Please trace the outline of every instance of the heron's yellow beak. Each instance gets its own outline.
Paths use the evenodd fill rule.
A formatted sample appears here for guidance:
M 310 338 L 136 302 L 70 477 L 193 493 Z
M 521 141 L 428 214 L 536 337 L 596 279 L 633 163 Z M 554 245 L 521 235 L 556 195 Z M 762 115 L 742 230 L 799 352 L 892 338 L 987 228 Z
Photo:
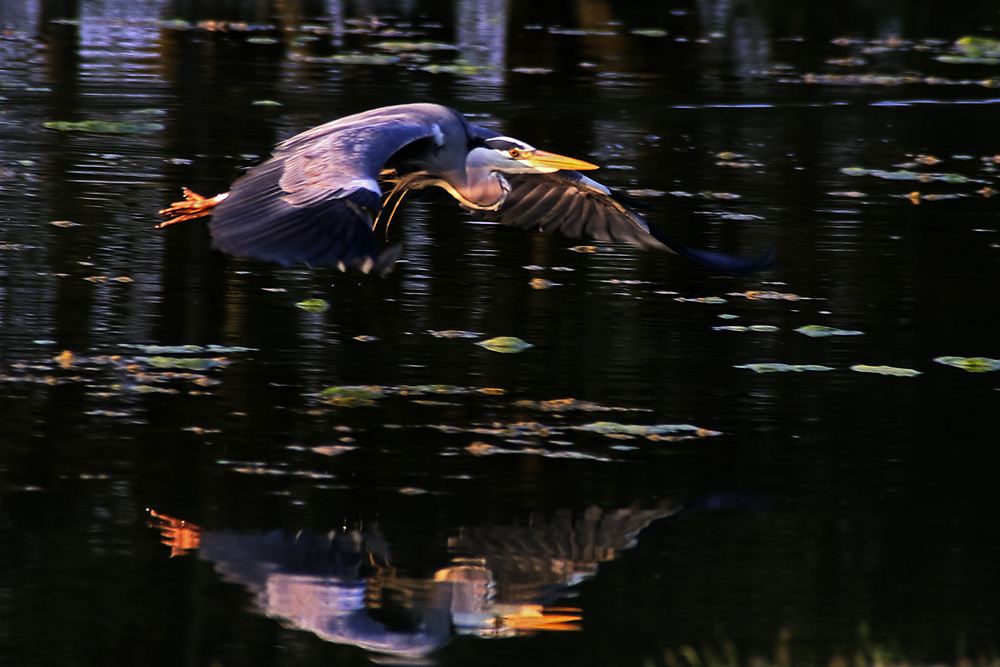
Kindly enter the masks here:
M 569 170 L 591 170 L 600 168 L 597 165 L 581 160 L 552 153 L 536 149 L 521 160 L 535 168 L 541 168 Z

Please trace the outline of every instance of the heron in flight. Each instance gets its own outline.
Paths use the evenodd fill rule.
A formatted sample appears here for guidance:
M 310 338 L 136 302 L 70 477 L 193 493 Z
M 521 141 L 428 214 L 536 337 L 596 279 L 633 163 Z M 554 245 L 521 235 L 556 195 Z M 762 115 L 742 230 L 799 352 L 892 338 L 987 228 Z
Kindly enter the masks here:
M 445 190 L 477 218 L 519 228 L 601 241 L 624 241 L 639 247 L 672 251 L 723 275 L 745 275 L 771 266 L 771 251 L 757 257 L 738 257 L 691 248 L 658 230 L 633 209 L 635 201 L 579 172 L 598 168 L 592 163 L 539 150 L 525 142 L 469 123 L 466 118 L 455 110 L 435 104 L 415 103 L 374 109 L 320 125 L 278 144 L 271 157 L 236 180 L 230 191 L 207 199 L 185 189 L 185 199 L 159 212 L 167 218 L 160 226 L 209 215 L 214 247 L 228 254 L 287 264 L 303 263 L 388 272 L 399 256 L 399 247 L 379 251 L 374 231 L 381 217 L 390 217 L 407 191 L 436 186 Z

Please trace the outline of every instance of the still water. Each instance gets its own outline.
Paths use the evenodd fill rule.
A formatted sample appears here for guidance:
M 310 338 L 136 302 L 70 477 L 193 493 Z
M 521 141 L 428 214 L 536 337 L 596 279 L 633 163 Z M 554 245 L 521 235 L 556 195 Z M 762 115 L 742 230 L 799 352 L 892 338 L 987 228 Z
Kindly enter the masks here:
M 853 2 L 828 10 L 743 3 L 675 2 L 242 2 L 0 0 L 0 663 L 14 665 L 308 665 L 419 662 L 432 664 L 669 665 L 731 651 L 729 662 L 821 663 L 875 649 L 918 663 L 999 654 L 998 452 L 1000 235 L 998 231 L 1000 68 L 996 42 L 973 48 L 957 39 L 996 36 L 998 9 Z M 648 218 L 692 245 L 730 253 L 777 251 L 778 267 L 748 278 L 717 277 L 672 256 L 475 224 L 446 199 L 408 199 L 389 230 L 406 254 L 387 279 L 235 259 L 210 251 L 207 229 L 198 221 L 156 231 L 157 213 L 186 187 L 213 195 L 280 140 L 315 125 L 368 107 L 429 100 L 458 108 L 475 122 L 601 166 L 596 178 L 652 205 Z M 506 354 L 476 344 L 497 336 L 516 336 L 533 347 Z

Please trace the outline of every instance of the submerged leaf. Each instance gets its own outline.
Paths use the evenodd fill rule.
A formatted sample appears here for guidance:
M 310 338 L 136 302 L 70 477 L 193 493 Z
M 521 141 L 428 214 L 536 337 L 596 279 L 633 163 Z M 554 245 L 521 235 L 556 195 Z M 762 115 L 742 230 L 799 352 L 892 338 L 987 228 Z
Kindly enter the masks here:
M 807 325 L 796 329 L 795 331 L 811 337 L 842 336 L 847 336 L 864 335 L 862 331 L 840 329 L 821 325 Z
M 960 368 L 969 372 L 988 372 L 1000 370 L 1000 359 L 994 359 L 982 357 L 941 356 L 934 359 L 934 361 L 943 364 Z
M 476 343 L 478 345 L 492 351 L 502 353 L 515 353 L 523 351 L 533 346 L 520 338 L 509 336 L 500 336 Z

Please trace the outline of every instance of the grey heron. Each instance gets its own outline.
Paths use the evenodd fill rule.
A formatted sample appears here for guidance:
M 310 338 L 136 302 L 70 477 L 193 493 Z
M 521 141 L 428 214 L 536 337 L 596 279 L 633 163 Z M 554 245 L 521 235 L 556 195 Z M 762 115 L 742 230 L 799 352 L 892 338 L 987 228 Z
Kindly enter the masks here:
M 639 247 L 673 251 L 720 274 L 745 275 L 771 266 L 772 252 L 755 257 L 741 257 L 695 249 L 668 236 L 640 216 L 632 199 L 580 173 L 598 167 L 592 163 L 540 150 L 520 140 L 471 124 L 460 112 L 430 102 L 375 108 L 315 127 L 278 144 L 269 158 L 236 180 L 230 191 L 207 199 L 185 189 L 185 199 L 159 212 L 168 218 L 158 226 L 209 215 L 214 247 L 228 254 L 287 264 L 330 265 L 386 272 L 398 258 L 398 249 L 378 250 L 374 230 L 385 210 L 390 218 L 403 195 L 412 190 L 436 186 L 445 190 L 477 218 L 523 229 L 602 241 L 623 241 Z M 383 200 L 383 184 L 389 193 Z

